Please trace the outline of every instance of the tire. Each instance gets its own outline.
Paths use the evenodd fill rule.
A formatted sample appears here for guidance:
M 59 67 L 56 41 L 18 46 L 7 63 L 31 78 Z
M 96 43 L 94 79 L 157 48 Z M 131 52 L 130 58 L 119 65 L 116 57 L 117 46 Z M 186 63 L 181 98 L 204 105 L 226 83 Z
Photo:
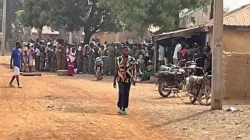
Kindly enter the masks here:
M 178 85 L 180 85 L 179 90 L 185 90 L 186 88 L 186 86 L 185 81 L 180 81 L 182 82 Z
M 211 89 L 208 89 L 205 85 L 200 91 L 198 95 L 198 101 L 200 105 L 209 106 L 211 105 Z M 203 102 L 203 99 L 207 100 L 205 101 L 207 102 Z
M 167 83 L 165 82 L 167 81 L 163 81 L 159 83 L 158 86 L 158 91 L 161 96 L 166 98 L 167 97 L 171 94 L 171 90 L 167 91 L 166 90 L 166 94 L 164 90 L 163 92 L 163 84 Z
M 101 78 L 102 74 L 100 72 L 96 72 L 96 77 L 98 82 Z
M 189 97 L 191 105 L 192 104 L 193 104 L 197 101 L 197 97 L 193 96 L 194 97 Z
M 195 87 L 192 92 L 196 94 L 195 95 L 191 97 L 189 97 L 191 104 L 194 104 L 197 100 L 197 95 L 198 95 L 200 90 L 199 89 L 198 87 Z

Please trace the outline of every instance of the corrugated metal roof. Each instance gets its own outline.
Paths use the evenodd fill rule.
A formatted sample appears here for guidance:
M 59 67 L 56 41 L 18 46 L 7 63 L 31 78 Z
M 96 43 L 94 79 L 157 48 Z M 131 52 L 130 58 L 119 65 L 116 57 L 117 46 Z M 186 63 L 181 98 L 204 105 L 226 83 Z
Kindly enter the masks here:
M 250 26 L 250 4 L 246 5 L 242 7 L 225 14 L 224 17 L 223 21 L 223 25 L 228 26 Z M 213 26 L 213 20 L 211 20 L 209 21 L 203 25 L 207 26 Z
M 206 32 L 207 29 L 204 27 L 197 26 L 195 27 L 189 28 L 175 31 L 164 33 L 156 35 L 153 36 L 154 41 L 164 40 L 165 39 L 175 37 L 185 37 L 193 34 L 199 32 Z

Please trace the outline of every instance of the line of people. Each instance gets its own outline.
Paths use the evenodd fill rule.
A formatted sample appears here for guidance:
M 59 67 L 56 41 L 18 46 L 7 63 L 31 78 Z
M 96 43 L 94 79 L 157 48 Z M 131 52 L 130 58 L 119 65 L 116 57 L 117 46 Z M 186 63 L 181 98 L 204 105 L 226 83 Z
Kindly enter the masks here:
M 109 43 L 105 42 L 103 45 L 98 42 L 92 42 L 88 45 L 81 42 L 77 45 L 76 43 L 70 44 L 63 40 L 50 40 L 46 41 L 37 39 L 35 42 L 24 42 L 22 50 L 23 55 L 22 60 L 22 65 L 21 70 L 25 72 L 40 71 L 55 72 L 58 70 L 68 70 L 68 75 L 71 76 L 75 73 L 91 74 L 95 74 L 95 64 L 96 58 L 100 58 L 103 62 L 103 74 L 113 75 L 115 67 L 115 58 L 122 54 L 122 49 L 125 45 L 129 47 L 129 54 L 137 60 L 138 70 L 141 75 L 146 71 L 150 70 L 150 72 L 153 71 L 152 66 L 152 59 L 154 54 L 153 45 L 140 44 L 120 43 Z M 150 68 L 146 67 L 150 66 Z M 148 77 L 145 79 L 149 79 Z

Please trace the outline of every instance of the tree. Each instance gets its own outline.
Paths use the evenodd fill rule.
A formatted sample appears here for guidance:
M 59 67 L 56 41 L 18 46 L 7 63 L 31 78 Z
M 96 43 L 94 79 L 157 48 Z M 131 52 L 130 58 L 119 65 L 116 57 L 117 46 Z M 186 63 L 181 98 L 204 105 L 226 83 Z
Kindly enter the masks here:
M 7 24 L 7 25 L 6 29 L 7 28 L 6 32 L 7 30 L 6 34 L 8 37 L 9 38 L 11 37 L 12 29 L 12 25 L 14 22 L 16 18 L 16 12 L 21 9 L 22 4 L 21 1 L 22 0 L 7 0 L 7 20 L 6 18 L 7 22 L 6 20 Z
M 211 5 L 210 18 L 210 20 L 213 19 L 214 9 L 214 0 L 212 0 Z
M 165 30 L 166 31 L 178 29 L 179 25 L 179 14 L 182 10 L 186 9 L 190 9 L 197 8 L 206 4 L 210 2 L 210 0 L 145 0 L 141 1 L 137 0 L 107 0 L 108 5 L 112 10 L 113 13 L 117 16 L 119 21 L 121 21 L 126 29 L 143 31 L 142 30 L 141 28 L 145 28 L 143 30 L 147 30 L 150 26 L 155 26 L 160 27 L 161 30 Z
M 84 41 L 87 45 L 89 43 L 91 36 L 95 33 L 100 30 L 105 31 L 113 31 L 118 29 L 117 23 L 116 20 L 108 8 L 103 5 L 99 4 L 101 0 L 51 0 L 50 3 L 50 13 L 50 18 L 51 24 L 53 27 L 60 28 L 64 28 L 68 31 L 76 31 L 80 29 L 80 28 L 84 28 L 85 37 Z
M 19 33 L 23 32 L 23 27 L 24 29 L 22 22 L 22 18 L 21 20 L 24 11 L 22 10 L 18 10 L 16 13 L 16 18 L 14 22 L 13 23 L 13 31 L 17 33 Z
M 35 0 L 24 0 L 23 5 L 24 11 L 23 20 L 24 26 L 29 27 L 35 27 L 41 29 L 45 25 L 49 25 L 56 29 L 61 28 L 65 29 L 72 32 L 77 31 L 81 28 L 84 28 L 85 37 L 84 42 L 88 44 L 91 37 L 94 33 L 100 30 L 107 31 L 117 31 L 118 28 L 116 20 L 112 15 L 108 7 L 103 6 L 105 5 L 100 6 L 100 0 Z
M 42 38 L 42 30 L 43 26 L 48 25 L 49 25 L 49 13 L 50 7 L 49 0 L 23 0 L 23 10 L 22 15 L 20 15 L 22 18 L 22 22 L 25 27 L 34 27 L 38 29 L 38 32 L 39 38 Z

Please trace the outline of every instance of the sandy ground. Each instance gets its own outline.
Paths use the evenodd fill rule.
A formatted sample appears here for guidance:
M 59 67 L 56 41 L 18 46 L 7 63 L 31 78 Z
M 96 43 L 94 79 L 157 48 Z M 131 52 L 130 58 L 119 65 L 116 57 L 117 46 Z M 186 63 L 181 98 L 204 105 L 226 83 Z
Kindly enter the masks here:
M 135 87 L 132 87 L 129 114 L 130 115 L 124 116 L 117 115 L 117 109 L 116 105 L 117 97 L 117 90 L 112 88 L 112 77 L 105 77 L 104 81 L 100 82 L 94 81 L 93 75 L 78 75 L 74 77 L 60 77 L 51 73 L 45 73 L 40 77 L 21 77 L 21 82 L 24 89 L 8 88 L 8 83 L 12 73 L 8 68 L 8 57 L 0 57 L 0 136 L 0 140 L 110 140 L 114 139 L 143 140 L 233 140 L 250 140 L 250 119 L 249 121 L 250 110 L 249 101 L 239 101 L 237 102 L 245 105 L 233 105 L 241 111 L 236 112 L 216 111 L 209 111 L 210 108 L 197 105 L 189 105 L 188 98 L 181 94 L 181 98 L 161 98 L 158 94 L 156 85 L 152 84 L 139 84 Z M 224 108 L 228 107 L 230 105 L 225 105 Z M 232 102 L 227 103 L 232 105 Z

